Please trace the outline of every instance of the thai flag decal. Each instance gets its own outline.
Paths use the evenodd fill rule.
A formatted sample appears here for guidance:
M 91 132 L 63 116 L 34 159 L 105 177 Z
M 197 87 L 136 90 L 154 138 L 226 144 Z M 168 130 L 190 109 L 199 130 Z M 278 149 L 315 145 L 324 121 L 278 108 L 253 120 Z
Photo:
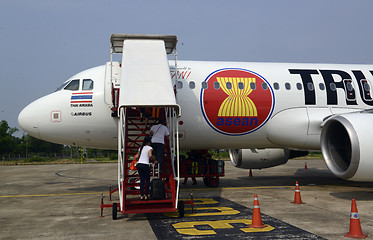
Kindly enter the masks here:
M 72 93 L 71 99 L 70 103 L 92 103 L 93 93 L 94 92 L 81 92 L 79 93 Z

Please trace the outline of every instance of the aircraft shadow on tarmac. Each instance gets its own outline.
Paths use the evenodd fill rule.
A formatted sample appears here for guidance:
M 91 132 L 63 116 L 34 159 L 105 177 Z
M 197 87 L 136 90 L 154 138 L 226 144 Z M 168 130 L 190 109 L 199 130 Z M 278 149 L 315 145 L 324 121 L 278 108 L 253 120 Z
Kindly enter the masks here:
M 327 170 L 313 169 L 309 169 L 307 170 L 303 169 L 299 169 L 293 174 L 285 175 L 277 175 L 255 176 L 255 172 L 253 173 L 254 177 L 244 176 L 240 176 L 234 179 L 227 180 L 223 178 L 221 181 L 221 187 L 252 187 L 285 186 L 295 186 L 295 181 L 298 181 L 300 185 L 345 185 L 350 183 L 350 182 L 336 177 Z M 260 171 L 265 171 L 264 169 Z
M 373 199 L 373 191 L 350 191 L 346 192 L 336 192 L 330 193 L 330 195 L 337 198 L 346 200 L 350 200 L 353 198 L 358 201 L 372 201 Z M 370 188 L 373 188 L 371 185 Z
M 244 176 L 239 176 L 235 178 L 221 178 L 219 188 L 251 187 L 280 187 L 284 186 L 289 187 L 295 186 L 295 182 L 298 181 L 301 186 L 321 186 L 326 187 L 330 186 L 331 189 L 336 186 L 354 188 L 350 191 L 336 192 L 331 192 L 330 195 L 337 198 L 349 200 L 349 199 L 354 198 L 358 200 L 373 200 L 373 183 L 347 181 L 334 176 L 329 170 L 323 169 L 310 168 L 306 169 L 299 169 L 293 174 L 277 176 L 275 174 L 271 176 L 254 176 L 259 171 L 253 172 L 254 177 Z M 191 186 L 182 186 L 191 192 L 206 187 L 202 184 Z M 215 195 L 220 197 L 218 188 L 214 190 Z

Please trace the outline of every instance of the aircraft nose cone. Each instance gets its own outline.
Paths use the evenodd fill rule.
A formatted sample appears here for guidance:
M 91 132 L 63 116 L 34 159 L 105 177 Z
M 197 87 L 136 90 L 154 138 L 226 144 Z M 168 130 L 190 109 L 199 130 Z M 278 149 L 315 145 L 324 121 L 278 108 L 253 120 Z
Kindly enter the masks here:
M 20 113 L 18 117 L 18 123 L 21 128 L 26 132 L 32 136 L 38 138 L 40 138 L 38 122 L 38 108 L 34 106 L 36 104 L 31 103 L 31 104 L 24 108 Z

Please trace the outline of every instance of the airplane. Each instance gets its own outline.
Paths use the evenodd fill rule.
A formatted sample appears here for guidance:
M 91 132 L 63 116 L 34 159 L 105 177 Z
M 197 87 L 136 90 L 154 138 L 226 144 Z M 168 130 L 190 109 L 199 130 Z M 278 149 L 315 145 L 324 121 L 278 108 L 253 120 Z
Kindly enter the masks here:
M 234 167 L 248 169 L 260 169 L 284 164 L 291 158 L 302 155 L 307 151 L 321 151 L 327 166 L 334 175 L 340 178 L 353 181 L 373 181 L 373 149 L 370 144 L 373 117 L 372 113 L 373 100 L 372 95 L 373 65 L 341 64 L 268 63 L 264 62 L 185 61 L 178 60 L 176 65 L 173 61 L 169 61 L 169 70 L 171 78 L 175 83 L 176 100 L 182 112 L 178 120 L 180 148 L 188 150 L 197 149 L 229 149 L 230 159 Z M 118 149 L 118 117 L 113 108 L 115 104 L 114 90 L 119 81 L 122 69 L 127 67 L 119 61 L 112 61 L 78 73 L 67 80 L 54 92 L 31 103 L 21 111 L 17 120 L 22 129 L 33 137 L 60 144 L 105 149 Z M 116 79 L 114 84 L 112 75 Z

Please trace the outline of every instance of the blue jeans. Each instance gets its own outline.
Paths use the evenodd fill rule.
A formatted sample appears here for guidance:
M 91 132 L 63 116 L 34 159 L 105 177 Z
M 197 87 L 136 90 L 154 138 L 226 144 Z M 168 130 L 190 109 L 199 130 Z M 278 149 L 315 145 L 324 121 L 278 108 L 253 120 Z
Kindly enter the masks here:
M 145 196 L 148 196 L 149 192 L 150 182 L 150 169 L 149 165 L 140 163 L 136 165 L 140 178 L 140 190 L 141 196 L 144 196 L 144 183 L 145 185 Z

